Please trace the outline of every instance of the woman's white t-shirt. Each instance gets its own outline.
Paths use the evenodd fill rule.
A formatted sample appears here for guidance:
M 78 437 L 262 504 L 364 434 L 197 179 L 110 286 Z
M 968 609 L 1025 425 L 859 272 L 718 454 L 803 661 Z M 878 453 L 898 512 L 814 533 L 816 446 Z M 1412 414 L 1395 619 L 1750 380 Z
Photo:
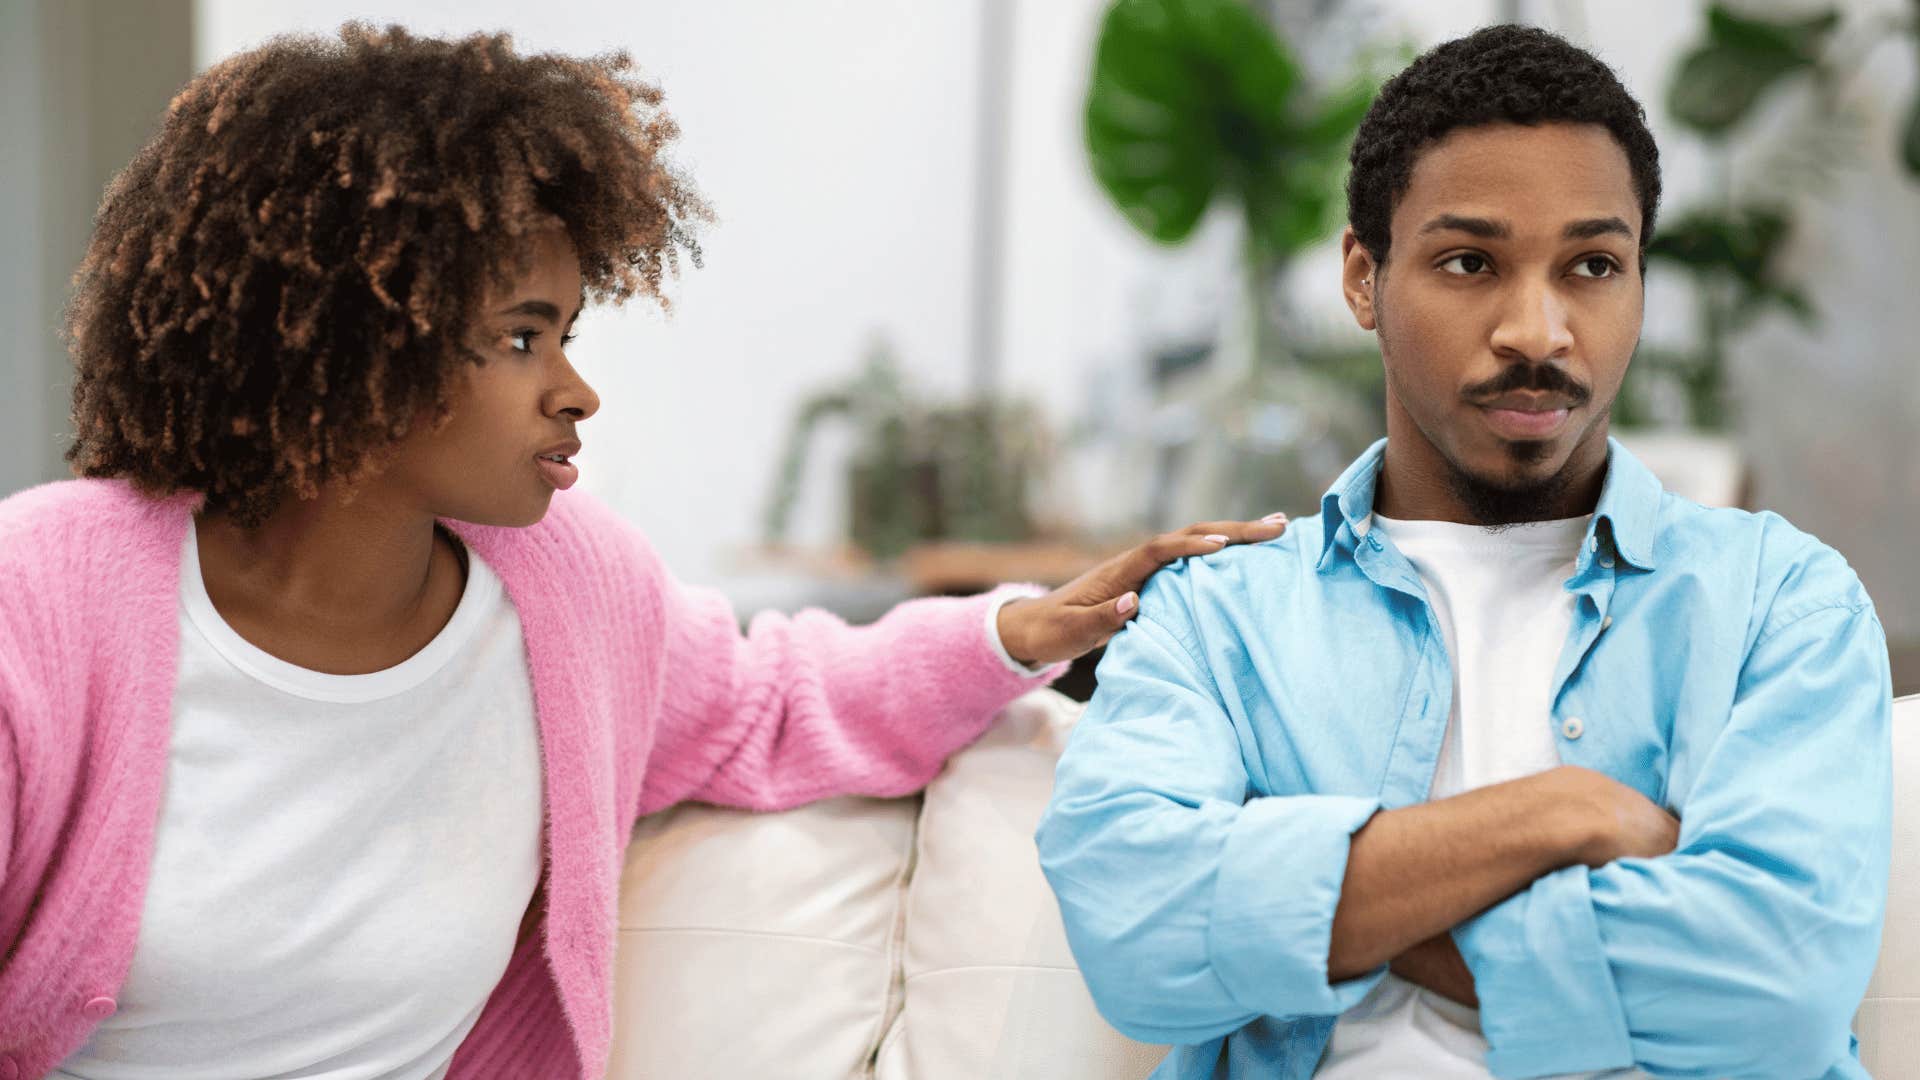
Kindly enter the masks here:
M 204 589 L 194 531 L 189 528 L 181 563 L 179 662 L 166 781 L 135 952 L 114 1013 L 51 1075 L 68 1080 L 180 1080 L 219 1077 L 434 1078 L 442 1075 L 506 968 L 541 871 L 542 774 L 538 733 L 519 619 L 497 576 L 475 557 L 452 619 L 425 648 L 395 667 L 367 675 L 333 676 L 296 667 L 249 644 L 222 620 Z

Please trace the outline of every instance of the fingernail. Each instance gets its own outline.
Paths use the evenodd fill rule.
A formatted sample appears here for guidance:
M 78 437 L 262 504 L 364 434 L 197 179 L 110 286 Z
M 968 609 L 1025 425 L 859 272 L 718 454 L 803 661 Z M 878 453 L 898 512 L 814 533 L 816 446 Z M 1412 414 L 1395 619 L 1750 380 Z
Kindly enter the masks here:
M 1288 520 L 1287 515 L 1282 511 L 1267 515 L 1261 519 L 1262 523 L 1267 524 L 1285 524 Z
M 1228 536 L 1217 534 L 1211 534 L 1204 537 L 1205 540 L 1218 544 L 1224 544 L 1228 541 Z
M 1129 592 L 1118 599 L 1116 606 L 1119 613 L 1124 615 L 1131 612 L 1137 605 L 1137 594 Z

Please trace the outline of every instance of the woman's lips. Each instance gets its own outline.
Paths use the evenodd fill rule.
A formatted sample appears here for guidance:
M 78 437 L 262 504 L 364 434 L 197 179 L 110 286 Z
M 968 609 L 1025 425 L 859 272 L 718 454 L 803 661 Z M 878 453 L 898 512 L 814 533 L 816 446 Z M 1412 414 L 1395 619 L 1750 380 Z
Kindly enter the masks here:
M 1503 437 L 1511 439 L 1539 439 L 1549 437 L 1558 431 L 1570 414 L 1570 408 L 1562 408 L 1534 411 L 1500 408 L 1482 408 L 1483 412 L 1494 431 Z
M 555 489 L 565 491 L 579 479 L 579 469 L 569 461 L 558 461 L 548 457 L 536 457 L 536 462 L 545 480 Z

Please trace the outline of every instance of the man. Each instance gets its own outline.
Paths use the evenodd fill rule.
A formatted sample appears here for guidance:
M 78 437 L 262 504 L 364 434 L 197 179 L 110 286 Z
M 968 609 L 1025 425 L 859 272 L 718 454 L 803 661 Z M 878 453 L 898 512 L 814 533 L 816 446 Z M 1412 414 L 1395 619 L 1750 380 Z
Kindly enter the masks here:
M 1659 198 L 1658 155 L 1637 103 L 1599 60 L 1546 32 L 1507 25 L 1436 47 L 1383 87 L 1353 148 L 1343 288 L 1357 323 L 1378 335 L 1387 382 L 1387 434 L 1280 540 L 1199 557 L 1157 577 L 1099 668 L 1100 688 L 1066 751 L 1037 841 L 1077 958 L 1103 1014 L 1134 1038 L 1176 1044 L 1156 1078 L 1561 1076 L 1864 1077 L 1847 1030 L 1878 951 L 1890 847 L 1890 690 L 1883 630 L 1844 559 L 1775 515 L 1702 508 L 1671 494 L 1608 435 L 1608 412 L 1641 331 L 1645 248 Z

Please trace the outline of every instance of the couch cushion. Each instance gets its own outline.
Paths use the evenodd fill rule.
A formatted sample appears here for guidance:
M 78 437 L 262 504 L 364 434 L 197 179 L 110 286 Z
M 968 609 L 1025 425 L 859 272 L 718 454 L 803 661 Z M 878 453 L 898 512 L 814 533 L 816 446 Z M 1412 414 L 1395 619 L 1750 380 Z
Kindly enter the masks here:
M 915 866 L 908 890 L 903 976 L 904 1006 L 894 1021 L 877 1060 L 877 1080 L 1137 1080 L 1151 1072 L 1166 1050 L 1129 1041 L 1101 1020 L 1070 954 L 1055 900 L 1039 868 L 1033 835 L 1051 790 L 1055 765 L 1081 707 L 1051 690 L 1028 694 L 1011 705 L 983 739 L 954 757 L 923 795 Z
M 863 1074 L 891 1010 L 900 941 L 900 913 L 919 801 L 841 798 L 771 815 L 688 804 L 652 816 L 638 825 L 626 858 L 620 903 L 610 1080 L 674 1080 L 685 1077 L 802 1077 L 834 1080 Z
M 1871 1075 L 1879 1077 L 1920 1076 L 1920 695 L 1896 701 L 1893 718 L 1893 770 L 1895 793 L 1891 873 L 1883 942 L 1876 970 L 1853 1027 L 1861 1042 L 1862 1061 Z

